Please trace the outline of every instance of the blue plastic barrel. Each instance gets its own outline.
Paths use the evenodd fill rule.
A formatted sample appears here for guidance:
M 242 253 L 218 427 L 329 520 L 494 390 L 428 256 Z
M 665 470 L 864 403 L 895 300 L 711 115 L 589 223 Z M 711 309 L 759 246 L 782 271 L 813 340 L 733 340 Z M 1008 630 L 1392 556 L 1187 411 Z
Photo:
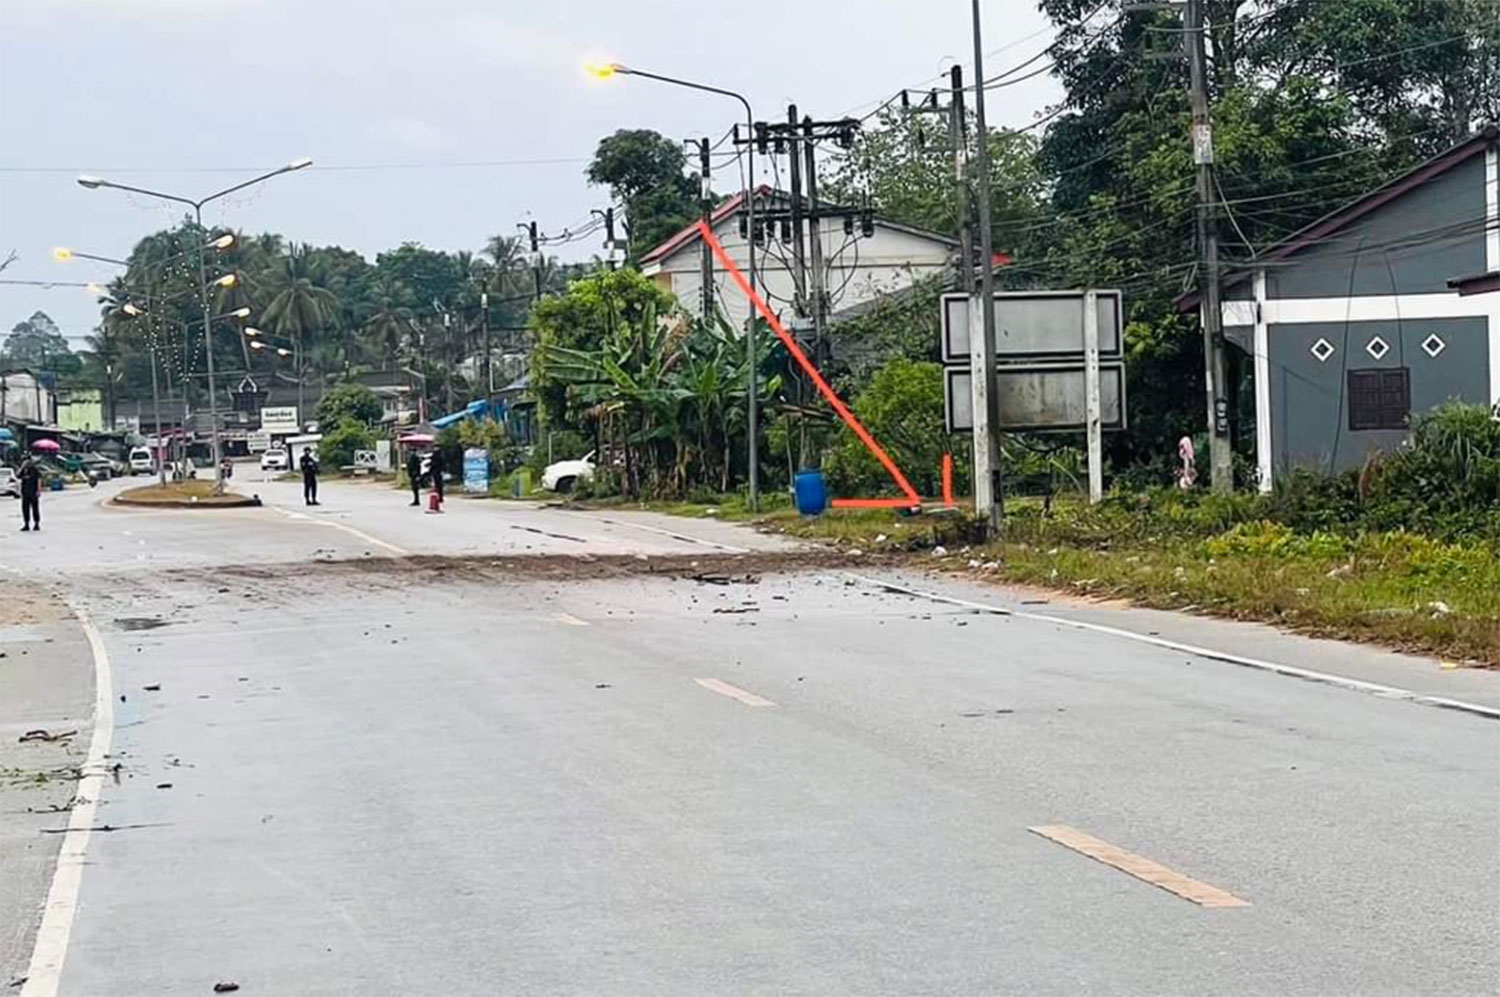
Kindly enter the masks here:
M 823 473 L 817 470 L 804 470 L 796 473 L 794 480 L 794 491 L 796 506 L 799 513 L 808 516 L 820 515 L 827 507 L 827 492 L 825 479 Z

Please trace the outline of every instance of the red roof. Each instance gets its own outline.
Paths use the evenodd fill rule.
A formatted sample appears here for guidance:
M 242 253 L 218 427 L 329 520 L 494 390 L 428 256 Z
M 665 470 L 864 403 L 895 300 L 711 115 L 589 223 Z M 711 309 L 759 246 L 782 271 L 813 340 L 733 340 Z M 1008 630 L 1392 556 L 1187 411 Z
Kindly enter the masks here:
M 653 262 L 665 258 L 698 238 L 698 221 L 694 220 L 641 257 L 641 264 Z M 745 196 L 743 191 L 731 197 L 716 208 L 711 217 L 711 224 L 716 226 L 719 222 L 733 215 L 742 206 Z M 769 187 L 761 186 L 757 192 L 763 197 L 772 193 Z

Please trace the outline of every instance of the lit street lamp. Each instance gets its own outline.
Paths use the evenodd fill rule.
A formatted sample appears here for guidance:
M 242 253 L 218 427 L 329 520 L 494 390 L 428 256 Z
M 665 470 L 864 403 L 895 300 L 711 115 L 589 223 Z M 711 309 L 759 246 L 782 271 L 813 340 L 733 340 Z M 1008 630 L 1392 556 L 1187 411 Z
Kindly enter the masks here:
M 758 510 L 759 494 L 758 467 L 758 402 L 757 393 L 756 312 L 752 301 L 747 319 L 748 391 L 748 499 L 751 510 Z M 746 115 L 747 139 L 754 139 L 754 115 L 747 98 L 735 91 L 657 74 L 611 62 L 586 66 L 586 72 L 602 81 L 618 75 L 636 76 L 668 84 L 733 98 L 743 106 Z M 743 193 L 746 215 L 748 280 L 752 291 L 756 284 L 754 201 L 755 196 L 754 147 L 753 142 L 748 148 L 747 190 Z
M 277 169 L 196 200 L 176 195 L 118 183 L 88 175 L 78 177 L 76 182 L 88 189 L 111 188 L 192 206 L 199 231 L 203 231 L 202 210 L 206 204 L 279 175 L 305 168 L 313 163 L 310 158 L 299 158 Z M 216 476 L 215 493 L 222 493 L 224 484 L 215 384 L 214 356 L 212 346 L 209 294 L 205 249 L 201 244 L 197 252 L 202 310 L 205 329 L 205 347 L 209 400 L 212 453 Z M 217 281 L 222 286 L 233 286 L 235 276 L 231 274 Z

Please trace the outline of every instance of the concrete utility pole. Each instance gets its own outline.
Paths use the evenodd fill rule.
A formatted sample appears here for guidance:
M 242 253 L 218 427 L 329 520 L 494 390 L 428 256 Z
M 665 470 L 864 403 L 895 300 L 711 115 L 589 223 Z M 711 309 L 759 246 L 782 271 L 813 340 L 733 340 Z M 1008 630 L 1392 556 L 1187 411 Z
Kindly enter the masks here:
M 1184 37 L 1188 48 L 1192 113 L 1192 143 L 1196 169 L 1197 239 L 1200 255 L 1200 308 L 1205 368 L 1205 385 L 1211 471 L 1212 491 L 1224 494 L 1233 490 L 1233 464 L 1227 396 L 1227 367 L 1223 335 L 1218 256 L 1212 127 L 1207 83 L 1205 30 L 1202 0 L 1187 0 Z
M 954 65 L 951 70 L 950 129 L 954 152 L 956 207 L 960 247 L 961 265 L 959 269 L 960 288 L 972 296 L 975 290 L 975 281 L 972 239 L 973 229 L 969 203 L 967 128 L 965 117 L 963 78 L 961 65 Z
M 793 261 L 792 273 L 794 289 L 793 299 L 794 311 L 800 318 L 809 314 L 809 289 L 804 236 L 804 227 L 802 157 L 797 150 L 796 131 L 800 124 L 796 104 L 788 105 L 788 117 L 790 201 L 789 207 Z
M 700 288 L 702 319 L 706 325 L 712 323 L 714 315 L 714 303 L 715 291 L 713 250 L 706 240 L 700 240 Z M 711 147 L 707 136 L 698 140 L 700 176 L 700 209 L 703 223 L 712 229 L 713 199 L 711 177 Z
M 824 358 L 828 298 L 825 287 L 825 276 L 820 220 L 820 207 L 817 200 L 816 145 L 813 135 L 814 124 L 810 117 L 803 117 L 803 147 L 801 151 L 805 159 L 805 172 L 804 179 L 809 209 L 807 221 L 809 253 L 808 293 L 814 333 L 813 346 L 814 363 L 821 366 Z M 797 158 L 793 148 L 793 162 Z
M 606 237 L 604 244 L 606 251 L 606 261 L 607 269 L 611 271 L 617 269 L 618 261 L 616 255 L 617 251 L 614 232 L 614 210 L 612 206 L 605 209 L 591 209 L 591 215 L 601 219 L 605 228 Z
M 486 384 L 487 400 L 491 400 L 495 390 L 493 373 L 492 350 L 489 305 L 489 294 L 487 288 L 482 290 L 480 296 L 483 351 L 483 358 L 482 381 Z
M 1003 524 L 1003 481 L 1000 461 L 996 358 L 996 329 L 993 301 L 994 290 L 990 192 L 990 166 L 985 100 L 980 0 L 971 0 L 972 28 L 975 62 L 975 103 L 978 138 L 976 156 L 978 221 L 980 241 L 980 265 L 977 295 L 971 295 L 968 320 L 971 366 L 973 445 L 973 472 L 976 515 L 987 523 L 990 534 L 998 534 Z
M 539 301 L 542 295 L 540 240 L 537 224 L 534 220 L 526 223 L 518 223 L 517 227 L 521 229 L 527 233 L 532 260 L 532 266 L 534 282 L 534 300 Z

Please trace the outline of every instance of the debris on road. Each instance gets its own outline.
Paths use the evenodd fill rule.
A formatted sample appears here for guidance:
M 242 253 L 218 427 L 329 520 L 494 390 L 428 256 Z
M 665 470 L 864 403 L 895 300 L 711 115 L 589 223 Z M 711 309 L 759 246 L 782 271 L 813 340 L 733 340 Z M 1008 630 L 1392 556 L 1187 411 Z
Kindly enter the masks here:
M 226 993 L 240 991 L 240 986 L 237 982 L 229 981 L 222 981 L 215 984 L 213 987 L 213 993 Z
M 54 742 L 71 738 L 77 734 L 77 730 L 70 730 L 54 734 L 44 729 L 35 729 L 26 732 L 17 739 L 20 744 L 33 741 Z

